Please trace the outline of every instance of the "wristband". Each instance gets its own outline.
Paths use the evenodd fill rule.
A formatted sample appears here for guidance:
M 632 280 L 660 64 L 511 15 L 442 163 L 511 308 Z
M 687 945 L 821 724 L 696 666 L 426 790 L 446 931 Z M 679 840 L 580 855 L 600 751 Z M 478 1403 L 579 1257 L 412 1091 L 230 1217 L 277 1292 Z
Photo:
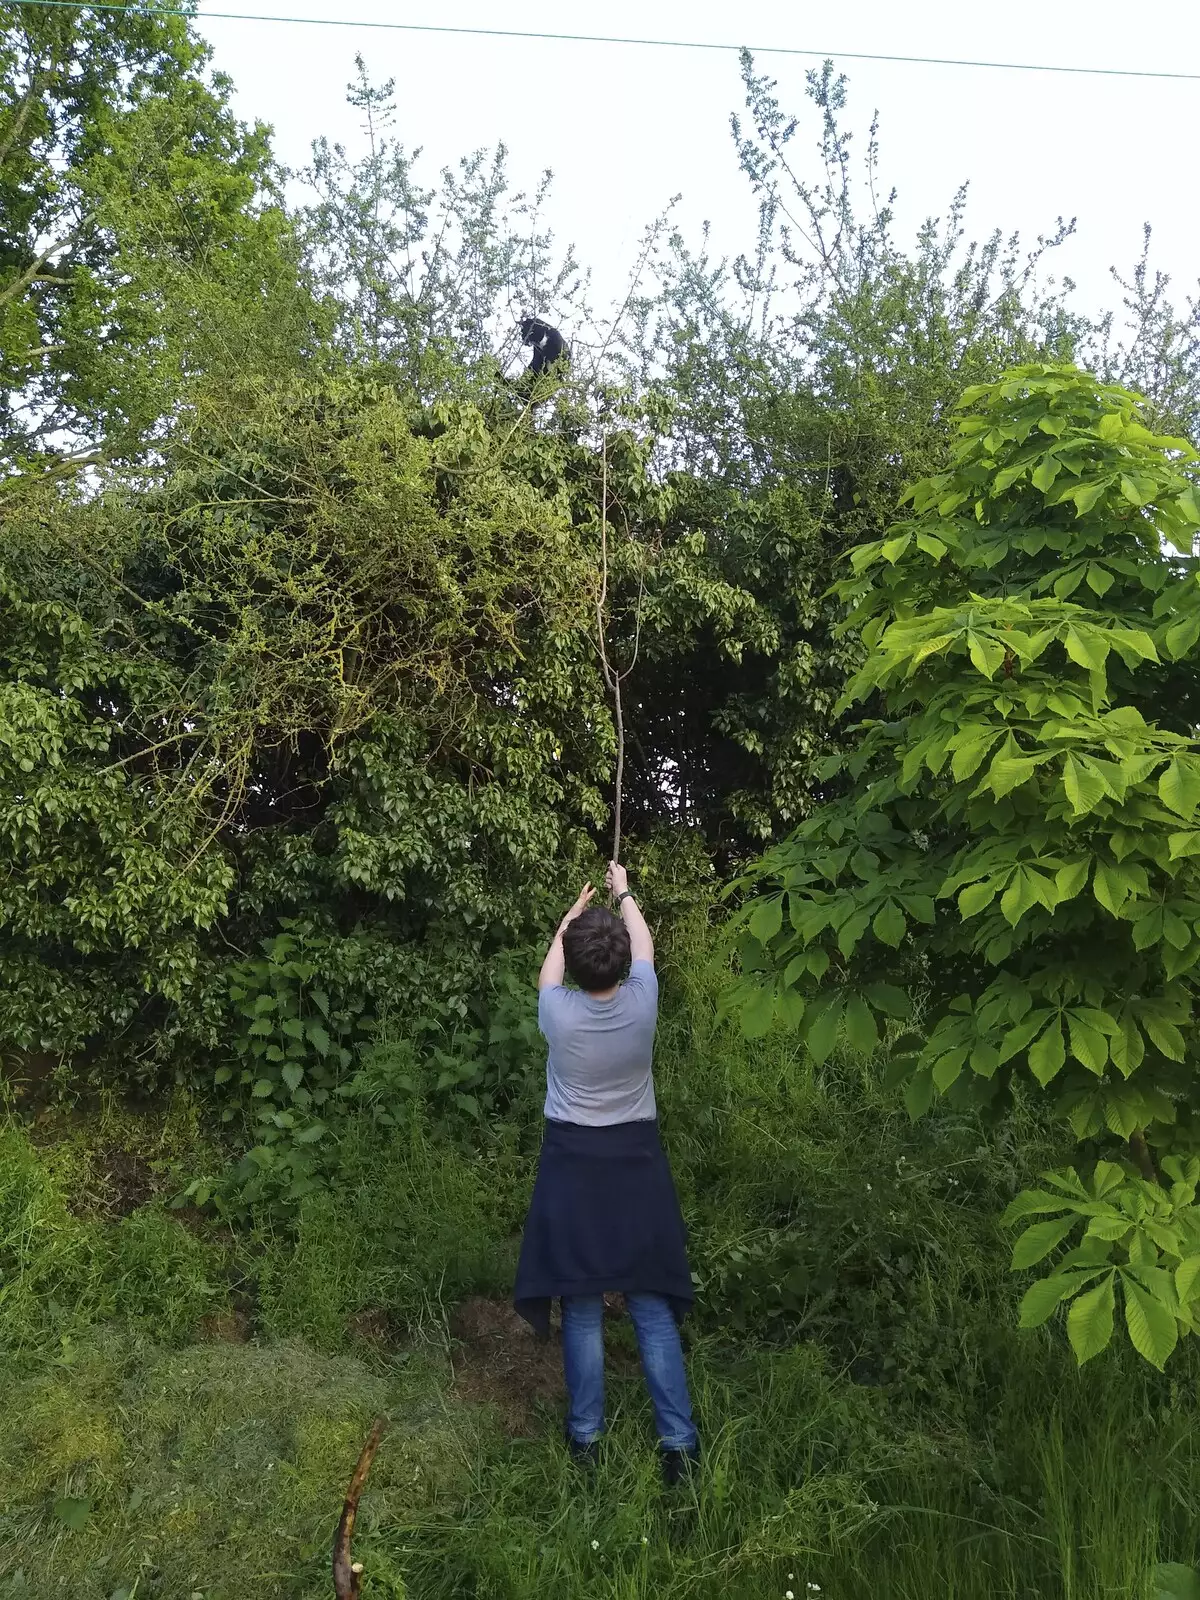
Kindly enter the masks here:
M 627 889 L 619 894 L 616 899 L 616 903 L 618 908 L 626 898 L 633 898 L 632 890 Z

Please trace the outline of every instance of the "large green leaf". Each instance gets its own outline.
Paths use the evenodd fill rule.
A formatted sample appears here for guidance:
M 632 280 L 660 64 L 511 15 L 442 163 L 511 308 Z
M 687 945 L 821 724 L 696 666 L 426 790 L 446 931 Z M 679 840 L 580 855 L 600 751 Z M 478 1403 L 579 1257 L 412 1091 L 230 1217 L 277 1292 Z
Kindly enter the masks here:
M 55 1518 L 63 1527 L 73 1532 L 83 1532 L 87 1527 L 93 1506 L 89 1499 L 73 1496 L 61 1496 L 53 1502 L 52 1511 Z
M 1120 1212 L 1114 1211 L 1112 1213 L 1099 1215 L 1091 1218 L 1088 1224 L 1087 1233 L 1090 1237 L 1112 1242 L 1122 1238 L 1130 1229 L 1130 1220 Z
M 1056 1273 L 1038 1280 L 1026 1291 L 1021 1301 L 1019 1326 L 1023 1329 L 1030 1329 L 1044 1324 L 1064 1299 L 1076 1293 L 1095 1277 L 1095 1271 Z
M 912 1002 L 907 992 L 895 985 L 883 982 L 868 985 L 865 992 L 872 1006 L 878 1011 L 887 1016 L 899 1019 L 908 1017 L 912 1008 Z
M 1055 579 L 1053 586 L 1053 593 L 1057 599 L 1066 599 L 1076 591 L 1082 582 L 1086 569 L 1081 565 L 1077 565 L 1072 568 L 1067 569 L 1063 574 Z
M 1176 1269 L 1175 1278 L 1176 1293 L 1181 1306 L 1185 1306 L 1193 1299 L 1200 1295 L 1200 1253 L 1186 1256 Z
M 883 943 L 893 948 L 898 948 L 903 941 L 907 926 L 904 915 L 895 901 L 889 898 L 876 915 L 872 923 L 873 932 Z
M 1182 1061 L 1185 1054 L 1185 1043 L 1179 1028 L 1170 1020 L 1153 1012 L 1145 1012 L 1140 1019 L 1143 1029 L 1154 1045 L 1171 1060 Z
M 1068 1336 L 1080 1366 L 1097 1355 L 1112 1341 L 1115 1302 L 1114 1289 L 1115 1271 L 1110 1271 L 1099 1284 L 1073 1301 L 1068 1316 Z
M 1160 799 L 1170 810 L 1190 821 L 1200 801 L 1200 768 L 1193 757 L 1175 756 L 1160 777 L 1158 787 Z
M 779 932 L 782 926 L 783 914 L 781 894 L 759 902 L 749 919 L 748 925 L 750 931 L 757 940 L 764 945 L 768 944 Z
M 796 989 L 786 985 L 778 993 L 776 999 L 777 1012 L 780 1020 L 785 1027 L 793 1030 L 801 1024 L 807 1008 L 806 998 Z
M 1089 1071 L 1097 1075 L 1102 1073 L 1108 1060 L 1108 1043 L 1104 1033 L 1096 1027 L 1075 1008 L 1067 1012 L 1071 1054 Z
M 996 494 L 1002 494 L 1016 482 L 1027 475 L 1028 469 L 1028 463 L 1019 463 L 1003 469 L 997 473 L 993 482 L 993 489 Z
M 1028 1059 L 1031 1072 L 1042 1085 L 1048 1084 L 1062 1068 L 1066 1059 L 1066 1049 L 1060 1017 L 1055 1015 L 1040 1037 L 1029 1047 Z
M 1077 517 L 1090 511 L 1103 494 L 1108 486 L 1107 480 L 1101 482 L 1080 485 L 1073 493 L 1072 498 L 1075 504 Z
M 1093 881 L 1093 892 L 1097 901 L 1114 916 L 1119 916 L 1122 907 L 1137 885 L 1133 875 L 1123 864 L 1113 864 L 1097 861 Z
M 1194 1567 L 1171 1562 L 1157 1564 L 1151 1572 L 1148 1600 L 1200 1600 L 1200 1574 Z
M 1065 630 L 1064 641 L 1068 654 L 1072 660 L 1089 671 L 1101 671 L 1104 667 L 1108 650 L 1108 641 L 1098 629 L 1084 624 L 1070 623 Z
M 1091 1191 L 1099 1198 L 1110 1195 L 1122 1187 L 1126 1180 L 1126 1174 L 1121 1165 L 1115 1161 L 1099 1160 L 1093 1170 L 1091 1181 Z
M 1153 497 L 1157 486 L 1154 480 L 1145 476 L 1123 475 L 1120 481 L 1120 488 L 1122 496 L 1133 505 L 1139 507 L 1148 503 Z
M 832 1052 L 837 1041 L 840 1026 L 843 1002 L 840 996 L 831 998 L 814 1018 L 810 1008 L 810 1023 L 805 1038 L 806 1047 L 813 1060 L 820 1066 Z
M 1084 815 L 1094 810 L 1106 796 L 1107 790 L 1103 781 L 1094 768 L 1086 767 L 1072 754 L 1068 753 L 1064 761 L 1063 774 L 1066 795 L 1076 815 Z
M 1093 561 L 1088 564 L 1086 580 L 1088 585 L 1098 597 L 1102 597 L 1111 589 L 1115 581 L 1114 575 L 1109 569 L 1097 562 Z
M 1065 1217 L 1032 1224 L 1016 1241 L 1013 1250 L 1011 1264 L 1013 1270 L 1025 1269 L 1039 1262 L 1067 1237 L 1078 1224 L 1079 1217 L 1073 1215 Z
M 1178 1325 L 1172 1312 L 1130 1276 L 1125 1275 L 1124 1282 L 1126 1321 L 1131 1341 L 1139 1353 L 1161 1371 L 1178 1342 Z
M 1073 898 L 1086 886 L 1093 861 L 1088 855 L 1059 867 L 1055 877 L 1055 889 L 1058 902 Z
M 965 920 L 976 915 L 987 907 L 994 898 L 1004 880 L 1002 876 L 996 876 L 968 886 L 961 891 L 958 897 L 958 905 L 961 917 Z
M 764 1037 L 770 1030 L 774 1017 L 774 990 L 772 986 L 763 986 L 755 989 L 743 1005 L 740 1014 L 741 1027 L 746 1039 L 758 1039 Z
M 905 1105 L 911 1119 L 916 1121 L 927 1112 L 934 1099 L 935 1090 L 932 1073 L 928 1068 L 921 1068 L 910 1077 L 905 1087 L 904 1093 Z
M 965 1046 L 960 1046 L 945 1053 L 935 1063 L 932 1070 L 933 1081 L 938 1093 L 945 1093 L 961 1075 L 967 1059 L 968 1052 Z
M 1001 912 L 1010 925 L 1016 926 L 1023 916 L 1039 902 L 1034 876 L 1028 868 L 1018 867 L 1013 874 L 1008 887 L 1001 897 Z
M 1164 637 L 1164 647 L 1168 655 L 1174 659 L 1178 659 L 1189 654 L 1200 639 L 1200 613 L 1194 612 L 1192 614 L 1179 619 L 1168 628 Z
M 874 1015 L 863 996 L 852 994 L 847 1001 L 844 1014 L 844 1023 L 847 1040 L 852 1048 L 863 1054 L 871 1053 L 878 1046 L 878 1031 Z
M 955 745 L 951 765 L 951 772 L 956 781 L 963 782 L 974 774 L 999 736 L 996 730 L 990 728 L 964 739 L 962 743 Z
M 1036 1188 L 1022 1191 L 1011 1201 L 1002 1216 L 1001 1221 L 1006 1225 L 1032 1215 L 1063 1212 L 1068 1208 L 1069 1202 L 1061 1195 L 1048 1190 Z
M 1028 782 L 1048 757 L 1044 756 L 1029 757 L 1025 756 L 999 756 L 993 760 L 983 783 L 997 798 L 1001 798 Z
M 970 629 L 967 634 L 968 649 L 971 660 L 977 671 L 990 680 L 1000 668 L 1005 658 L 1005 647 L 997 641 Z
M 1142 629 L 1134 628 L 1125 628 L 1112 632 L 1111 642 L 1129 666 L 1133 667 L 1141 660 L 1156 662 L 1158 658 L 1157 648 L 1149 634 Z
M 981 1041 L 972 1050 L 970 1056 L 970 1065 L 972 1072 L 979 1076 L 989 1079 L 993 1077 L 1001 1064 L 999 1050 L 989 1043 Z

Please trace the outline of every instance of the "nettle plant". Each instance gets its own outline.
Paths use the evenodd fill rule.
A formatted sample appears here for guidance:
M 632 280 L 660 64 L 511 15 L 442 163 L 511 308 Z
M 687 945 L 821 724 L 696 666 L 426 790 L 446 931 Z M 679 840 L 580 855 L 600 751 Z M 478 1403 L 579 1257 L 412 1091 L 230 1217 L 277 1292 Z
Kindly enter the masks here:
M 283 932 L 261 942 L 262 955 L 234 965 L 229 972 L 228 990 L 232 1015 L 231 1045 L 235 1063 L 220 1064 L 214 1074 L 215 1084 L 235 1087 L 248 1105 L 253 1143 L 233 1171 L 233 1187 L 244 1200 L 279 1191 L 294 1202 L 321 1185 L 320 1166 L 311 1148 L 325 1138 L 331 1099 L 372 1030 L 374 1021 L 361 994 L 331 994 L 302 924 L 288 923 Z M 221 1185 L 205 1178 L 193 1183 L 185 1194 L 200 1205 L 219 1193 Z M 225 1107 L 224 1120 L 233 1121 L 240 1109 L 236 1103 Z
M 837 586 L 866 655 L 842 702 L 869 711 L 853 753 L 829 760 L 821 776 L 838 793 L 739 883 L 750 894 L 733 922 L 742 968 L 734 994 L 747 1032 L 761 1035 L 778 1020 L 801 1029 L 810 1054 L 822 1061 L 840 1039 L 865 1052 L 889 1035 L 892 1075 L 916 1118 L 938 1097 L 1003 1113 L 1019 1080 L 1050 1096 L 1080 1145 L 1078 1160 L 1017 1197 L 1006 1216 L 1028 1224 L 1014 1245 L 1013 1268 L 1049 1265 L 1022 1300 L 1021 1325 L 1035 1327 L 1068 1303 L 1067 1331 L 1080 1363 L 1110 1343 L 1119 1294 L 1133 1346 L 1160 1368 L 1182 1335 L 1200 1330 L 1200 1041 L 1196 1025 L 1200 970 L 1200 743 L 1193 737 L 1200 588 L 1192 545 L 1200 519 L 1196 453 L 1185 441 L 1153 434 L 1140 398 L 1066 366 L 1026 366 L 963 395 L 952 469 L 909 490 L 910 518 L 852 554 L 852 576 Z M 921 1028 L 891 1040 L 920 995 Z

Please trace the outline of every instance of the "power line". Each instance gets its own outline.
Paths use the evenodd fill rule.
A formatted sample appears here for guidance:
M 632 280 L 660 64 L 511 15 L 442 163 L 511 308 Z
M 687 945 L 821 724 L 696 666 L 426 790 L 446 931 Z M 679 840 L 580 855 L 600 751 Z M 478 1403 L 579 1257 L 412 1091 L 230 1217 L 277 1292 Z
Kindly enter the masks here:
M 719 42 L 410 23 L 360 20 L 338 17 L 285 16 L 224 11 L 193 12 L 162 6 L 117 3 L 113 0 L 17 0 L 20 5 L 181 18 L 188 21 L 235 20 L 382 30 L 425 34 L 682 49 L 735 53 L 746 47 L 756 54 L 1003 70 L 1091 76 L 1186 81 L 1200 81 L 1200 72 L 1187 72 L 914 56 L 852 51 L 831 51 L 776 45 L 743 46 Z

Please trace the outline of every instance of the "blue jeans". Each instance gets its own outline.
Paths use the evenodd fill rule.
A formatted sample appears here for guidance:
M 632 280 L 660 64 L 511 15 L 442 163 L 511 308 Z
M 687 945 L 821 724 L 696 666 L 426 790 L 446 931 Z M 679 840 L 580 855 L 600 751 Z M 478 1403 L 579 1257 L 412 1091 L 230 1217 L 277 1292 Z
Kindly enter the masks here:
M 657 1294 L 631 1294 L 625 1297 L 635 1329 L 643 1370 L 653 1405 L 660 1444 L 665 1449 L 693 1450 L 697 1443 L 678 1327 L 667 1299 Z M 603 1320 L 604 1309 L 602 1296 L 564 1297 L 562 1337 L 565 1375 L 569 1398 L 567 1429 L 572 1439 L 581 1444 L 589 1444 L 605 1431 Z

